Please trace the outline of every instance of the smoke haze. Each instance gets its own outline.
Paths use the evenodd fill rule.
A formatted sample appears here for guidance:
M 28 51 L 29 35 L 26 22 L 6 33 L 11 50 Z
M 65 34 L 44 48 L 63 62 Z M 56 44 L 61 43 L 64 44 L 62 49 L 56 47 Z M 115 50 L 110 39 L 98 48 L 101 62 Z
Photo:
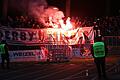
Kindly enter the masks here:
M 59 20 L 60 20 L 64 17 L 64 13 L 57 8 L 58 7 L 48 6 L 46 0 L 31 0 L 29 3 L 29 15 L 33 16 L 37 21 L 42 23 L 44 26 L 53 26 L 51 24 L 55 23 L 53 24 L 57 25 L 59 24 Z

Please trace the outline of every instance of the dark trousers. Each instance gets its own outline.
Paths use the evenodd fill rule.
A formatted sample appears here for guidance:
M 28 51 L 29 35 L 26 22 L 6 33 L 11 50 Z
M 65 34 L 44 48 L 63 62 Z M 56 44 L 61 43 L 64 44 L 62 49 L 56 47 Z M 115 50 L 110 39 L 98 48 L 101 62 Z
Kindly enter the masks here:
M 105 58 L 104 57 L 102 58 L 96 58 L 94 59 L 97 69 L 98 73 L 98 77 L 101 78 L 102 77 L 106 78 L 106 74 L 105 63 Z
M 6 67 L 9 68 L 9 61 L 10 63 L 9 56 L 7 55 L 1 55 L 1 59 L 2 59 L 1 65 L 4 70 L 5 66 L 5 60 L 6 62 Z

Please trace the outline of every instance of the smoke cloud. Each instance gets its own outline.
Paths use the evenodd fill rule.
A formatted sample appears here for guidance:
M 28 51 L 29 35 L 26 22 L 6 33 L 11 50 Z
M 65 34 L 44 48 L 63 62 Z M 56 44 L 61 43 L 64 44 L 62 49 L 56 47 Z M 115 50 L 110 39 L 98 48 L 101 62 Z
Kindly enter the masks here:
M 57 8 L 58 7 L 48 6 L 48 5 L 46 1 L 47 0 L 31 0 L 29 3 L 29 15 L 33 16 L 37 21 L 41 23 L 45 26 L 50 27 L 48 26 L 53 26 L 57 25 L 57 28 L 59 24 L 59 20 L 60 20 L 64 17 L 64 13 Z

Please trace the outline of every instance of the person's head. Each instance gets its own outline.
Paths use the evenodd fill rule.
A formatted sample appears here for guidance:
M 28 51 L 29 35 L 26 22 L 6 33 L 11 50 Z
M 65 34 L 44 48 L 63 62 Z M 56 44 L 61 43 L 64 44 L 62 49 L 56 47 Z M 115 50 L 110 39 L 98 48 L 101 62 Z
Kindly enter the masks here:
M 100 35 L 96 37 L 95 38 L 95 42 L 103 41 L 102 40 L 102 36 Z
M 6 44 L 6 42 L 7 41 L 3 40 L 2 39 L 1 44 Z

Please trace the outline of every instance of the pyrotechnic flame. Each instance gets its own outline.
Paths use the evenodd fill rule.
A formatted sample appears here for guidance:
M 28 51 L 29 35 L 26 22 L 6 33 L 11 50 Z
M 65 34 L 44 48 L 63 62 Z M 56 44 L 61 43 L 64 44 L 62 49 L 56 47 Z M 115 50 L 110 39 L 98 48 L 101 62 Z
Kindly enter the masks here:
M 47 6 L 46 0 L 37 0 L 36 3 L 34 0 L 29 4 L 29 8 L 31 12 L 29 13 L 33 15 L 31 16 L 35 16 L 33 17 L 38 20 L 38 22 L 42 23 L 45 27 L 49 31 L 50 28 L 54 28 L 55 29 L 51 31 L 53 32 L 49 32 L 51 33 L 55 32 L 58 36 L 58 42 L 60 39 L 60 37 L 62 37 L 66 39 L 70 39 L 75 38 L 73 37 L 78 38 L 78 34 L 77 34 L 79 30 L 80 30 L 83 28 L 79 29 L 75 29 L 75 27 L 71 21 L 71 18 L 69 17 L 68 16 L 67 20 L 62 19 L 65 18 L 64 13 L 61 11 L 56 7 L 51 7 Z M 41 4 L 37 2 L 38 1 L 44 2 L 44 4 L 41 3 Z M 53 38 L 55 38 L 54 35 L 53 33 Z M 59 35 L 63 34 L 62 35 L 62 36 Z M 70 40 L 66 40 L 68 41 Z
M 73 28 L 73 26 L 70 21 L 70 17 L 68 17 L 66 21 L 66 30 L 69 30 Z

